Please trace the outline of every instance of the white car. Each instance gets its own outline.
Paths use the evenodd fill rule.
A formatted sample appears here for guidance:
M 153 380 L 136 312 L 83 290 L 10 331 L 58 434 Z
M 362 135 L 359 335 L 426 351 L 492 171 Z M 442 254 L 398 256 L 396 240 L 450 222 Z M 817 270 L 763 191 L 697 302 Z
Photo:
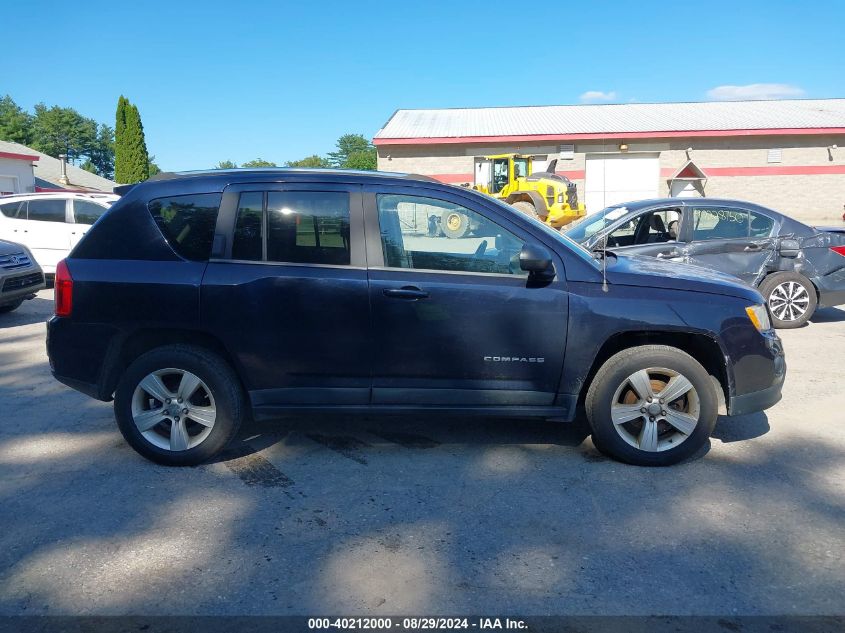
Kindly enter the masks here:
M 21 243 L 30 250 L 45 274 L 54 275 L 59 261 L 65 258 L 91 226 L 120 197 L 114 194 L 96 193 L 57 192 L 53 193 L 14 194 L 0 197 L 0 239 Z

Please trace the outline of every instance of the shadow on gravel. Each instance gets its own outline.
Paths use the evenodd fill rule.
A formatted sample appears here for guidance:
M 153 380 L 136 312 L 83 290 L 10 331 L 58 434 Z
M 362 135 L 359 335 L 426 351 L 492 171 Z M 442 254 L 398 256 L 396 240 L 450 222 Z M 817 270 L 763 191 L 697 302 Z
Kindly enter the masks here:
M 766 413 L 759 412 L 754 414 L 732 417 L 720 416 L 711 437 L 726 443 L 742 441 L 748 440 L 763 436 L 770 431 L 770 427 Z
M 809 320 L 813 323 L 832 323 L 845 322 L 845 310 L 835 307 L 819 308 Z
M 0 314 L 0 332 L 8 328 L 36 323 L 44 323 L 50 318 L 53 308 L 53 301 L 37 295 L 34 299 L 26 301 L 18 308 L 14 311 L 8 313 Z

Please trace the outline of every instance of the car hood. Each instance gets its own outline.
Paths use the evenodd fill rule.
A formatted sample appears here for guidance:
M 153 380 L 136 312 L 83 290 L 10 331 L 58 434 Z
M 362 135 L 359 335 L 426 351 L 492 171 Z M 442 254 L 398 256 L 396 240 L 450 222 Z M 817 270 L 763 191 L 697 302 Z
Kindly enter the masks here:
M 21 253 L 25 251 L 24 247 L 20 244 L 3 240 L 0 240 L 0 256 L 2 256 Z
M 763 302 L 757 291 L 744 283 L 736 277 L 707 268 L 676 262 L 659 260 L 652 257 L 640 256 L 624 256 L 616 255 L 616 259 L 611 255 L 608 261 L 607 273 L 608 283 L 613 284 L 643 287 L 681 290 L 731 296 L 748 300 L 755 303 Z

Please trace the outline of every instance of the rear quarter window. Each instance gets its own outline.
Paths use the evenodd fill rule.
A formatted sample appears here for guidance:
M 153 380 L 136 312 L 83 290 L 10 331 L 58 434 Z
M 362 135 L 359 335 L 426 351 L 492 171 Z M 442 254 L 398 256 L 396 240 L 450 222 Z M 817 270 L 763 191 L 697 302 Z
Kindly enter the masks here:
M 169 244 L 180 256 L 193 261 L 206 261 L 210 256 L 217 216 L 221 200 L 221 194 L 197 194 L 156 199 L 149 202 L 148 208 L 156 224 Z

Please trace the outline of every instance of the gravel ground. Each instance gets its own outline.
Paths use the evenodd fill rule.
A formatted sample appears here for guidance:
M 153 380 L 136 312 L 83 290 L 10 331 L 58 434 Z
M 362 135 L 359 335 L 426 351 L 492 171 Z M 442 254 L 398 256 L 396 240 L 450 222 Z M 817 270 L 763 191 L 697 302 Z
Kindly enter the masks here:
M 110 405 L 88 399 L 51 379 L 44 348 L 45 322 L 51 310 L 51 290 L 0 321 L 0 614 L 493 614 L 706 614 L 713 615 L 844 614 L 845 606 L 845 311 L 825 308 L 804 329 L 782 332 L 789 366 L 783 401 L 765 414 L 720 420 L 708 452 L 668 470 L 628 467 L 608 460 L 596 453 L 582 426 L 534 422 L 432 418 L 297 418 L 249 426 L 220 461 L 192 469 L 168 469 L 145 461 L 126 446 L 115 426 Z

